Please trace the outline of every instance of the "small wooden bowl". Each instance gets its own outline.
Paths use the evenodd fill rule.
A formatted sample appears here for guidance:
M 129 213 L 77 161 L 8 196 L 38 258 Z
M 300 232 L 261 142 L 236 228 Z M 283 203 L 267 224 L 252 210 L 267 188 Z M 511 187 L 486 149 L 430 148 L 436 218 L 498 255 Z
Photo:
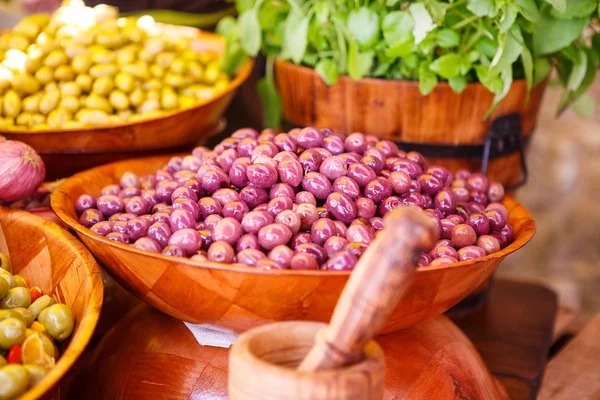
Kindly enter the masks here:
M 171 153 L 196 144 L 201 140 L 217 133 L 224 127 L 221 118 L 239 86 L 250 76 L 254 61 L 249 60 L 240 67 L 230 85 L 212 98 L 189 107 L 175 110 L 150 119 L 120 124 L 68 130 L 0 130 L 0 134 L 8 139 L 21 141 L 30 145 L 40 154 L 47 167 L 47 179 L 55 179 L 67 176 L 79 171 L 109 162 L 123 159 L 123 153 L 128 158 L 162 154 L 167 150 Z M 198 38 L 198 47 L 221 54 L 225 47 L 223 38 L 215 34 L 194 29 L 195 34 Z
M 36 399 L 56 388 L 58 383 L 82 353 L 89 342 L 98 320 L 103 298 L 103 286 L 99 268 L 92 255 L 75 237 L 53 223 L 27 212 L 0 207 L 0 251 L 7 252 L 11 258 L 14 274 L 19 274 L 28 279 L 31 285 L 40 287 L 45 294 L 50 294 L 61 303 L 67 304 L 72 310 L 76 321 L 75 329 L 69 341 L 61 344 L 61 355 L 56 365 L 44 378 L 19 399 Z
M 268 322 L 288 320 L 309 320 L 327 322 L 350 274 L 349 272 L 306 271 L 289 270 L 270 271 L 211 262 L 198 263 L 186 258 L 171 257 L 146 252 L 101 237 L 79 224 L 75 209 L 76 199 L 83 194 L 97 195 L 105 185 L 117 183 L 124 172 L 129 171 L 141 175 L 153 172 L 165 164 L 169 157 L 156 157 L 109 164 L 79 173 L 66 180 L 52 195 L 51 204 L 58 217 L 78 233 L 81 240 L 108 269 L 120 284 L 144 301 L 166 313 L 190 323 L 210 323 L 241 332 Z M 514 228 L 515 238 L 513 243 L 499 252 L 480 259 L 447 265 L 419 268 L 412 285 L 381 332 L 391 332 L 407 327 L 442 313 L 462 300 L 489 276 L 506 256 L 524 246 L 534 234 L 535 224 L 527 210 L 513 199 L 506 197 L 504 204 L 510 212 L 509 221 Z

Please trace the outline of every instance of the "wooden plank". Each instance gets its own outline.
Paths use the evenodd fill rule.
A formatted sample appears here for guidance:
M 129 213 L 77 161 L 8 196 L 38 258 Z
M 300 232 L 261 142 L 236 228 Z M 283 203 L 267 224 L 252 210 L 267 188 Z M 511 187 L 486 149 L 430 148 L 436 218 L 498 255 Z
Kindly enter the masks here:
M 540 400 L 576 400 L 600 399 L 600 314 L 588 323 L 574 339 L 549 362 L 544 380 L 539 395 Z

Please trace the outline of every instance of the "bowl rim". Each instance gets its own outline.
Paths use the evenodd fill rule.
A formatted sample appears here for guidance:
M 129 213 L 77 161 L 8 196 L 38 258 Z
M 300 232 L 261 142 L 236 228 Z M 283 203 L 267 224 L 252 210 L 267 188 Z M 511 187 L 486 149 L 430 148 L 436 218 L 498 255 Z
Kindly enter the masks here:
M 158 121 L 176 116 L 183 113 L 198 109 L 205 106 L 215 103 L 238 89 L 248 78 L 253 70 L 254 62 L 253 58 L 248 58 L 242 65 L 237 68 L 234 79 L 224 88 L 215 93 L 211 98 L 201 101 L 191 106 L 168 111 L 151 118 L 115 124 L 111 124 L 92 126 L 87 126 L 79 128 L 67 129 L 45 129 L 41 130 L 23 129 L 0 129 L 0 134 L 5 135 L 37 136 L 42 135 L 63 134 L 89 132 L 109 131 L 115 129 L 119 129 Z M 223 37 L 215 33 L 204 31 L 197 29 L 199 38 L 207 39 L 205 41 L 224 41 Z
M 83 354 L 92 337 L 98 322 L 104 298 L 102 276 L 98 265 L 90 251 L 71 233 L 54 223 L 27 211 L 12 209 L 0 206 L 0 213 L 8 215 L 13 214 L 21 223 L 34 224 L 44 231 L 45 237 L 52 237 L 68 246 L 75 254 L 88 253 L 89 262 L 82 262 L 87 274 L 87 278 L 90 282 L 91 289 L 98 288 L 98 290 L 91 290 L 89 301 L 84 309 L 84 318 L 77 323 L 76 328 L 80 336 L 77 341 L 73 341 L 74 335 L 64 352 L 57 361 L 55 367 L 50 370 L 41 381 L 18 398 L 23 399 L 36 399 L 45 394 L 58 384 L 64 377 L 75 363 Z
M 157 160 L 161 158 L 168 160 L 169 156 L 160 156 L 121 161 L 108 164 L 80 172 L 64 180 L 51 196 L 51 206 L 58 217 L 81 237 L 85 237 L 96 242 L 110 246 L 142 256 L 145 256 L 168 263 L 176 263 L 192 267 L 253 274 L 260 275 L 283 276 L 349 276 L 352 271 L 295 270 L 288 269 L 282 270 L 265 270 L 237 264 L 226 264 L 209 261 L 197 262 L 188 258 L 162 255 L 141 250 L 129 245 L 122 244 L 108 239 L 93 232 L 79 223 L 79 221 L 71 216 L 71 212 L 65 208 L 67 201 L 70 197 L 69 190 L 81 176 L 94 172 L 111 169 L 118 165 L 125 165 L 131 162 L 142 163 L 146 160 Z M 502 203 L 509 209 L 509 213 L 515 209 L 519 209 L 522 215 L 519 219 L 524 220 L 519 230 L 520 234 L 515 233 L 515 238 L 511 244 L 497 252 L 478 259 L 463 261 L 451 264 L 420 267 L 416 269 L 417 273 L 423 273 L 431 271 L 465 267 L 495 259 L 501 259 L 521 248 L 530 241 L 536 231 L 536 224 L 528 210 L 521 204 L 509 196 L 505 196 Z

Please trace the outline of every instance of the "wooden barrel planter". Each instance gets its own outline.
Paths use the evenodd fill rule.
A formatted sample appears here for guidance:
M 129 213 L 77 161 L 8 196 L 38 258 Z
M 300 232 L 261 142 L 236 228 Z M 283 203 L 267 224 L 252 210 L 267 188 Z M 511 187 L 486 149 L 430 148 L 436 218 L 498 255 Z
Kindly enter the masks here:
M 456 94 L 447 83 L 440 83 L 429 96 L 421 96 L 418 87 L 418 82 L 364 78 L 358 81 L 342 75 L 336 84 L 328 87 L 313 69 L 278 60 L 275 64 L 275 79 L 283 101 L 283 118 L 290 126 L 307 126 L 328 127 L 344 133 L 361 132 L 397 142 L 403 150 L 418 150 L 433 163 L 454 170 L 463 168 L 473 171 L 481 171 L 485 142 L 492 131 L 495 118 L 518 114 L 522 135 L 499 142 L 491 142 L 487 175 L 492 179 L 510 186 L 522 181 L 524 176 L 519 144 L 525 149 L 535 127 L 546 85 L 545 81 L 535 87 L 528 98 L 525 80 L 515 80 L 507 96 L 486 121 L 483 117 L 492 104 L 494 95 L 479 83 L 469 84 L 462 93 Z M 501 125 L 516 122 L 504 120 L 494 126 L 502 129 Z M 512 126 L 512 131 L 520 128 Z

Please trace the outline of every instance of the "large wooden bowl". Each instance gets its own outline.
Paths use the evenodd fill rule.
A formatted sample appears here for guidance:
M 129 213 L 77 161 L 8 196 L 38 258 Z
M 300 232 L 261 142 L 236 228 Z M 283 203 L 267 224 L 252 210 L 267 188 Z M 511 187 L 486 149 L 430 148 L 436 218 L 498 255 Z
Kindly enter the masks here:
M 27 212 L 0 207 L 0 251 L 8 253 L 11 258 L 14 274 L 19 274 L 27 278 L 32 285 L 40 287 L 44 293 L 50 294 L 61 303 L 67 304 L 72 310 L 76 321 L 75 330 L 69 341 L 61 345 L 61 355 L 56 365 L 45 378 L 25 394 L 21 399 L 36 399 L 56 388 L 57 384 L 82 353 L 89 342 L 98 320 L 103 298 L 103 287 L 99 269 L 92 255 L 79 241 L 65 230 L 53 223 Z
M 66 180 L 52 195 L 51 204 L 59 218 L 77 232 L 82 241 L 108 269 L 119 283 L 141 299 L 168 314 L 188 322 L 214 324 L 237 331 L 242 331 L 271 321 L 290 320 L 303 320 L 328 321 L 340 294 L 349 276 L 349 272 L 307 271 L 269 271 L 210 262 L 198 263 L 185 258 L 175 258 L 146 252 L 111 241 L 95 234 L 79 224 L 74 205 L 77 198 L 86 193 L 97 195 L 105 185 L 116 183 L 124 172 L 131 171 L 140 175 L 155 171 L 167 161 L 167 157 L 157 157 L 110 164 L 79 173 Z M 527 243 L 534 233 L 535 224 L 527 209 L 508 197 L 504 203 L 510 213 L 509 221 L 515 230 L 515 241 L 502 251 L 477 260 L 442 266 L 420 268 L 412 285 L 382 332 L 394 331 L 441 314 L 464 298 L 491 274 L 505 257 Z
M 223 129 L 221 118 L 238 88 L 250 75 L 253 64 L 252 60 L 248 60 L 240 68 L 228 87 L 219 92 L 215 97 L 201 102 L 191 107 L 175 110 L 147 120 L 111 125 L 68 130 L 0 130 L 0 135 L 29 144 L 39 153 L 46 164 L 48 179 L 55 179 L 67 176 L 79 171 L 109 162 L 135 157 L 140 157 L 174 152 L 193 145 Z M 198 36 L 197 47 L 220 53 L 224 52 L 224 41 L 219 35 L 194 29 L 194 34 Z

